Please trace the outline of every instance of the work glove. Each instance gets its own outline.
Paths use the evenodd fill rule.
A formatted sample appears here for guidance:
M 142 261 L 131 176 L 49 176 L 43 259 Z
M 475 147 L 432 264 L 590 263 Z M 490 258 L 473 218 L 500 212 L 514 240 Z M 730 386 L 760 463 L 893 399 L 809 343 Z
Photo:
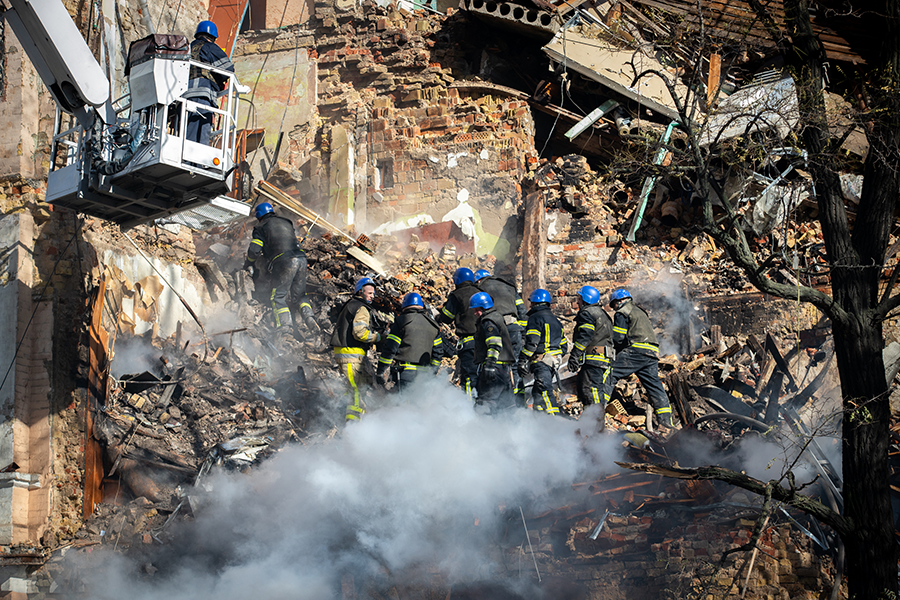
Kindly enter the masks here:
M 527 376 L 530 372 L 528 362 L 526 359 L 519 359 L 517 363 L 517 372 L 519 376 L 523 378 Z
M 255 279 L 256 272 L 256 268 L 253 264 L 249 264 L 244 266 L 244 269 L 247 273 L 251 279 Z
M 242 94 L 248 94 L 252 91 L 250 86 L 243 85 L 239 83 L 235 83 L 235 89 L 237 93 Z
M 567 363 L 567 367 L 569 372 L 574 373 L 578 372 L 581 366 L 580 360 L 571 354 Z
M 388 367 L 382 363 L 379 363 L 379 365 L 376 369 L 375 377 L 378 384 L 385 385 L 387 382 L 387 371 Z
M 484 362 L 482 368 L 482 374 L 492 379 L 496 377 L 497 373 L 496 360 L 491 358 L 487 358 Z

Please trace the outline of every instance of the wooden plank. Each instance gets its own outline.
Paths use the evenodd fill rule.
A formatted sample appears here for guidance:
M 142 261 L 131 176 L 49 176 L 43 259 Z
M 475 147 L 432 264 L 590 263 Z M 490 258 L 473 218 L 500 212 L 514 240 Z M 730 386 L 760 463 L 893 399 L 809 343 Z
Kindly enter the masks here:
M 759 342 L 755 336 L 751 334 L 747 339 L 748 344 L 756 355 L 757 360 L 761 360 L 765 357 L 766 353 L 764 346 Z
M 737 342 L 717 356 L 717 360 L 723 360 L 732 356 L 738 352 L 744 347 L 738 342 Z
M 525 213 L 522 249 L 523 297 L 527 297 L 533 290 L 546 287 L 546 262 L 547 242 L 545 212 L 545 199 L 543 190 L 527 195 L 525 201 Z
M 770 333 L 767 333 L 766 340 L 766 349 L 772 356 L 776 362 L 777 365 L 788 378 L 787 390 L 790 391 L 800 389 L 790 371 L 789 365 L 781 353 Z
M 710 340 L 711 344 L 716 346 L 717 350 L 720 345 L 722 340 L 721 325 L 712 325 L 710 328 Z
M 776 361 L 771 357 L 767 356 L 761 370 L 760 376 L 755 387 L 755 392 L 758 397 L 763 390 L 764 390 L 776 368 Z
M 780 405 L 779 400 L 784 383 L 785 375 L 780 370 L 774 372 L 770 381 L 766 389 L 767 404 L 764 418 L 764 422 L 768 424 L 773 424 L 777 421 Z
M 709 60 L 709 74 L 707 84 L 707 107 L 711 107 L 719 91 L 721 72 L 721 55 L 717 53 L 711 53 Z
M 89 332 L 89 351 L 88 392 L 85 396 L 85 434 L 84 447 L 85 461 L 83 519 L 91 518 L 96 504 L 102 502 L 102 484 L 104 476 L 103 453 L 99 443 L 93 435 L 94 413 L 100 405 L 105 405 L 107 397 L 107 353 L 109 338 L 108 333 L 102 328 L 101 323 L 105 300 L 107 281 L 105 275 L 100 281 L 91 309 L 91 322 Z

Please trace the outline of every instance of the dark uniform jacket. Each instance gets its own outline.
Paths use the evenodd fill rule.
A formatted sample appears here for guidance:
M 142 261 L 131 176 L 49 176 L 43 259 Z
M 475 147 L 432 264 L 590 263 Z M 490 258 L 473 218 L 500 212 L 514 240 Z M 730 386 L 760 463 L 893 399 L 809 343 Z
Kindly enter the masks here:
M 422 366 L 439 366 L 443 353 L 443 344 L 440 335 L 439 327 L 431 317 L 423 311 L 414 309 L 402 312 L 393 323 L 382 353 L 379 359 L 379 363 L 389 365 L 395 360 L 403 364 Z
M 207 100 L 210 106 L 214 106 L 218 97 L 222 95 L 227 78 L 225 76 L 213 73 L 207 69 L 191 65 L 189 76 L 188 90 L 182 96 L 193 100 L 202 99 Z M 235 68 L 232 62 L 220 47 L 214 42 L 209 41 L 201 37 L 194 40 L 191 44 L 191 59 L 196 62 L 205 63 L 217 69 L 234 72 Z
M 525 341 L 520 358 L 524 357 L 530 360 L 536 360 L 540 357 L 564 354 L 568 351 L 568 341 L 564 336 L 561 323 L 551 311 L 550 305 L 546 303 L 534 304 L 527 314 L 528 318 L 525 334 Z
M 583 358 L 584 364 L 593 364 L 599 366 L 607 366 L 611 358 L 613 345 L 613 325 L 611 319 L 603 308 L 598 305 L 586 305 L 577 313 L 574 333 L 574 348 L 571 355 L 580 362 Z
M 494 307 L 504 316 L 507 326 L 517 326 L 524 328 L 527 323 L 527 319 L 525 306 L 514 285 L 500 278 L 494 277 L 486 277 L 477 282 L 477 287 L 482 291 L 490 295 L 494 303 Z
M 455 323 L 456 334 L 463 343 L 476 333 L 476 318 L 468 306 L 470 297 L 480 291 L 473 282 L 463 282 L 451 292 L 439 316 L 441 323 Z
M 647 313 L 630 299 L 626 300 L 616 311 L 613 326 L 613 340 L 617 350 L 630 348 L 645 354 L 656 356 L 658 353 L 659 343 Z
M 485 311 L 477 322 L 477 332 L 475 336 L 475 364 L 482 364 L 489 358 L 500 364 L 511 364 L 515 359 L 512 353 L 512 345 L 503 315 L 494 307 Z
M 259 224 L 254 227 L 251 242 L 247 254 L 247 260 L 254 263 L 262 254 L 270 263 L 278 258 L 285 256 L 291 257 L 303 253 L 296 236 L 293 224 L 289 219 L 270 213 L 263 217 Z
M 361 307 L 370 307 L 361 298 L 354 296 L 343 306 L 337 319 L 331 341 L 332 346 L 338 348 L 358 348 L 363 350 L 363 354 L 378 340 L 374 338 L 372 342 L 363 342 L 357 339 L 353 334 L 353 321 L 356 314 Z M 373 328 L 373 325 L 370 312 L 369 329 Z

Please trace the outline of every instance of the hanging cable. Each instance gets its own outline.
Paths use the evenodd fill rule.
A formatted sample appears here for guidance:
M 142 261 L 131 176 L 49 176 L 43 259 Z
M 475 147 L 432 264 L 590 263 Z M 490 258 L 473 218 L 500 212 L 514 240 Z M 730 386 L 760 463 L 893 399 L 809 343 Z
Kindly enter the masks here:
M 208 339 L 204 326 L 197 315 L 184 298 L 172 285 L 143 251 L 137 245 L 131 237 L 123 231 L 122 234 L 145 260 L 163 281 L 173 292 L 188 312 L 199 326 L 203 335 L 204 341 L 204 361 L 207 357 L 209 352 Z

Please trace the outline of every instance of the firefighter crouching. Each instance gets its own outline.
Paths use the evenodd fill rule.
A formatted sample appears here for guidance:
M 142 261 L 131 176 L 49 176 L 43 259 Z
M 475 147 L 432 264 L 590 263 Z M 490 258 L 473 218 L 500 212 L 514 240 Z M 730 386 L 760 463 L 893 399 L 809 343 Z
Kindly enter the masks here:
M 477 370 L 474 360 L 474 350 L 475 318 L 469 308 L 469 299 L 480 290 L 475 285 L 473 272 L 467 268 L 458 268 L 453 274 L 453 282 L 456 287 L 450 294 L 444 305 L 438 318 L 441 323 L 455 323 L 455 334 L 459 339 L 457 350 L 457 364 L 459 375 L 459 384 L 470 397 L 477 387 Z
M 591 286 L 583 286 L 578 292 L 577 302 L 579 310 L 576 316 L 573 340 L 573 347 L 567 366 L 570 372 L 577 373 L 577 397 L 585 407 L 592 404 L 599 404 L 598 429 L 603 432 L 605 426 L 605 410 L 613 388 L 611 384 L 612 359 L 614 359 L 612 321 L 604 309 L 600 306 L 601 294 L 597 289 Z
M 613 325 L 613 340 L 617 352 L 612 371 L 612 382 L 613 388 L 617 381 L 634 373 L 645 388 L 654 407 L 659 423 L 669 427 L 673 426 L 671 405 L 658 375 L 658 354 L 659 344 L 648 315 L 644 310 L 635 304 L 631 295 L 625 288 L 619 288 L 612 292 L 609 305 L 615 310 Z
M 378 362 L 375 378 L 383 384 L 388 371 L 394 364 L 394 378 L 397 383 L 397 389 L 401 392 L 412 384 L 420 372 L 425 371 L 435 373 L 440 364 L 443 353 L 443 343 L 438 325 L 426 311 L 422 297 L 417 293 L 407 293 L 401 304 L 401 312 L 393 323 Z
M 256 206 L 255 215 L 259 223 L 253 230 L 244 267 L 256 279 L 258 275 L 260 257 L 264 257 L 271 287 L 270 300 L 273 312 L 274 325 L 281 339 L 293 335 L 293 321 L 290 305 L 299 306 L 300 315 L 311 330 L 318 331 L 319 327 L 314 318 L 312 308 L 306 295 L 307 259 L 297 239 L 293 224 L 289 219 L 275 215 L 271 203 L 265 202 Z
M 359 420 L 365 412 L 365 402 L 363 397 L 372 383 L 371 372 L 372 368 L 367 357 L 368 348 L 381 341 L 381 334 L 374 330 L 374 321 L 369 307 L 375 295 L 375 283 L 370 277 L 363 277 L 356 282 L 353 296 L 345 303 L 340 312 L 335 325 L 331 343 L 334 348 L 336 362 L 349 385 L 352 398 L 346 409 L 346 421 Z
M 468 307 L 476 318 L 476 331 L 474 337 L 474 361 L 479 370 L 476 406 L 489 414 L 512 408 L 515 404 L 512 387 L 511 365 L 514 359 L 510 338 L 502 314 L 495 308 L 493 300 L 487 293 L 480 292 L 471 296 Z
M 526 400 L 526 406 L 552 414 L 559 414 L 558 402 L 553 390 L 553 379 L 561 365 L 562 356 L 568 352 L 568 341 L 564 336 L 561 323 L 551 312 L 551 293 L 544 289 L 535 289 L 529 297 L 531 306 L 527 314 L 528 318 L 523 349 L 519 355 L 517 365 L 518 374 L 523 378 L 531 372 L 534 376 L 531 400 Z

